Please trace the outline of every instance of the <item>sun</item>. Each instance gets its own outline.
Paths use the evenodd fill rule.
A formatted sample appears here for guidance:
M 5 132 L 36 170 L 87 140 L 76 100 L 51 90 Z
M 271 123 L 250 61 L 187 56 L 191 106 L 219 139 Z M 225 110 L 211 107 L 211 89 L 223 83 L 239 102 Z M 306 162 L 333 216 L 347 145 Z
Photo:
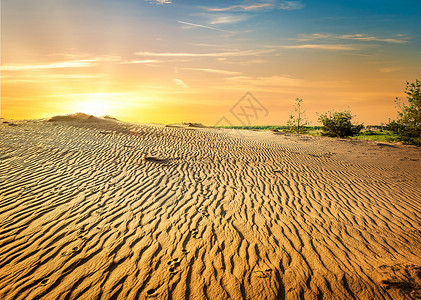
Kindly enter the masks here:
M 107 106 L 107 102 L 101 94 L 91 94 L 86 99 L 86 100 L 79 103 L 78 108 L 79 111 L 84 113 L 96 116 L 103 116 L 108 114 L 110 110 L 108 104 Z
M 97 116 L 101 116 L 106 115 L 106 110 L 105 106 L 101 103 L 97 102 L 86 102 L 81 105 L 80 111 L 84 113 Z

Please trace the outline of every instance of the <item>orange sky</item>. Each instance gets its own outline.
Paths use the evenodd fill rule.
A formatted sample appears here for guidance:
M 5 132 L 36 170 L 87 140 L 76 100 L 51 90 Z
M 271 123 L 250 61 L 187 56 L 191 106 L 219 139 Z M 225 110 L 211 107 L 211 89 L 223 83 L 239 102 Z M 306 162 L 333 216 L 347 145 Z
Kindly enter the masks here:
M 250 90 L 268 114 L 258 113 L 243 125 L 266 124 L 285 124 L 296 97 L 303 98 L 303 105 L 311 122 L 317 126 L 317 114 L 331 109 L 340 110 L 349 108 L 357 116 L 355 120 L 369 124 L 378 124 L 396 116 L 394 97 L 404 97 L 405 82 L 421 78 L 420 36 L 410 30 L 420 22 L 409 11 L 392 9 L 385 1 L 383 8 L 356 6 L 336 6 L 329 2 L 283 1 L 196 2 L 182 1 L 114 1 L 16 0 L 2 2 L 2 38 L 1 109 L 3 118 L 40 118 L 79 111 L 99 115 L 107 114 L 126 121 L 167 123 L 180 122 L 199 122 L 209 125 L 217 123 L 223 117 L 231 123 L 239 125 L 244 122 L 229 110 Z

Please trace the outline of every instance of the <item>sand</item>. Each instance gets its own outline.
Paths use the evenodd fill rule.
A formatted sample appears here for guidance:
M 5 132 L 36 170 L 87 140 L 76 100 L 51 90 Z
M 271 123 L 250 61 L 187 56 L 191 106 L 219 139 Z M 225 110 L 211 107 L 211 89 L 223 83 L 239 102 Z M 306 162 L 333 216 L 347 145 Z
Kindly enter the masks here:
M 0 299 L 344 299 L 421 299 L 421 149 L 414 146 L 261 132 L 180 126 L 129 124 L 110 119 L 79 118 L 23 121 L 0 120 Z

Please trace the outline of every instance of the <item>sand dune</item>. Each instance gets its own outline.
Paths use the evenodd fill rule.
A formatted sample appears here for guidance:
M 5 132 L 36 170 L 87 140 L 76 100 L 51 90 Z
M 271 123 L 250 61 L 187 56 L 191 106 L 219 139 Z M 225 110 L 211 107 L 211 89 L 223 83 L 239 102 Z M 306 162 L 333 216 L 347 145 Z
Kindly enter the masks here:
M 421 299 L 421 150 L 412 146 L 289 135 L 269 132 L 255 132 L 189 127 L 129 124 L 110 119 L 96 119 L 92 122 L 88 120 L 23 121 L 0 124 L 0 299 L 361 299 Z

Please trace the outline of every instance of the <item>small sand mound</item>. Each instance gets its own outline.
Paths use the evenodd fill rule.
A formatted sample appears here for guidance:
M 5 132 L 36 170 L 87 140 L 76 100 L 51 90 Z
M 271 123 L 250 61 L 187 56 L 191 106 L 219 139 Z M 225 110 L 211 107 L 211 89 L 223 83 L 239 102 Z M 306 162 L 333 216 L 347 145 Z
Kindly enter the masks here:
M 184 122 L 182 123 L 178 123 L 165 125 L 165 127 L 169 127 L 184 128 L 204 128 L 208 127 L 200 123 L 196 123 Z
M 146 161 L 155 162 L 165 162 L 166 160 L 166 159 L 155 156 L 147 155 L 145 155 L 143 159 Z
M 204 124 L 198 123 L 193 123 L 190 122 L 186 123 L 182 123 L 182 125 L 189 127 L 205 128 L 207 126 L 202 125 Z
M 49 122 L 53 122 L 57 124 L 64 124 L 73 126 L 100 130 L 100 134 L 110 134 L 116 132 L 128 132 L 128 126 L 126 126 L 124 122 L 121 122 L 116 119 L 109 116 L 99 117 L 79 112 L 73 114 L 53 116 L 45 121 Z
M 110 116 L 108 115 L 103 116 L 104 119 L 106 119 L 118 121 L 118 119 Z
M 62 115 L 54 116 L 46 120 L 49 122 L 62 121 L 71 121 L 80 120 L 99 119 L 92 115 L 84 114 L 86 113 L 77 112 L 77 113 L 65 115 L 64 116 Z

